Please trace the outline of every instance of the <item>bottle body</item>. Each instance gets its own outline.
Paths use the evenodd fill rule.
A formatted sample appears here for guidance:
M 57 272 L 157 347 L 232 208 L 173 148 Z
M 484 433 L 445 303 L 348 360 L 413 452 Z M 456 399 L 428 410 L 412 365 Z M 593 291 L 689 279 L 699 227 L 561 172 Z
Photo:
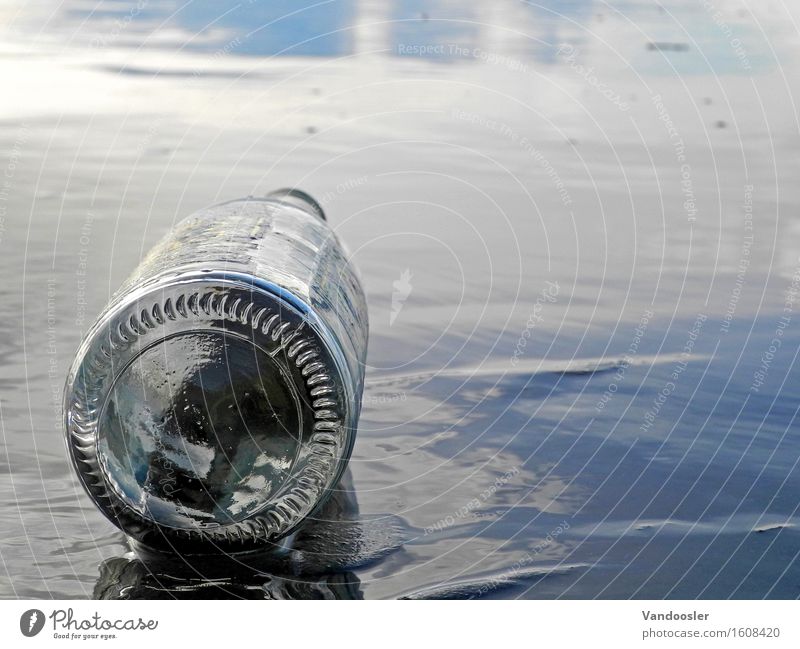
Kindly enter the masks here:
M 200 211 L 179 223 L 152 251 L 114 297 L 83 341 L 71 370 L 65 393 L 65 420 L 68 449 L 83 484 L 100 509 L 132 538 L 148 547 L 203 551 L 250 549 L 277 542 L 292 531 L 322 503 L 341 477 L 352 448 L 360 409 L 367 341 L 367 313 L 362 287 L 341 246 L 314 203 L 283 194 L 273 198 L 237 200 Z

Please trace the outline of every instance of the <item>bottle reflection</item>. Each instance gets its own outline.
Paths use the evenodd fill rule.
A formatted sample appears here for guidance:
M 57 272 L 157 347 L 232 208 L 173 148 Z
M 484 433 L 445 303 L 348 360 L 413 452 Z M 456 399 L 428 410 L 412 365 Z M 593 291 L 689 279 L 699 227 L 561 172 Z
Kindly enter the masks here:
M 363 599 L 358 578 L 352 573 L 348 572 L 299 577 L 266 573 L 259 570 L 229 574 L 224 577 L 212 578 L 204 576 L 200 573 L 193 576 L 170 572 L 169 566 L 152 565 L 134 557 L 116 557 L 104 561 L 100 567 L 100 578 L 95 586 L 93 598 L 107 600 L 160 599 L 263 599 L 267 600 L 290 599 Z
M 402 547 L 402 529 L 394 517 L 360 518 L 355 494 L 348 470 L 339 486 L 321 510 L 296 533 L 285 546 L 261 553 L 209 555 L 182 555 L 151 552 L 137 546 L 135 552 L 105 560 L 100 566 L 100 576 L 92 594 L 97 599 L 363 599 L 360 580 L 352 570 L 375 562 Z

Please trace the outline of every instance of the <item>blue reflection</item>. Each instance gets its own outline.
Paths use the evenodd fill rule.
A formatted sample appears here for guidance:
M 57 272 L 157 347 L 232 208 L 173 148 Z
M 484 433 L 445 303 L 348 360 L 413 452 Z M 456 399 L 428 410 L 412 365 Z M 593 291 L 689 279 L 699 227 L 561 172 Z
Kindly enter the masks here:
M 768 59 L 764 55 L 764 40 L 753 27 L 729 22 L 713 13 L 701 11 L 693 13 L 690 17 L 679 12 L 655 30 L 653 41 L 643 44 L 643 55 L 632 60 L 634 67 L 643 74 L 692 76 L 703 75 L 749 75 L 769 68 Z
M 479 22 L 473 9 L 462 4 L 455 4 L 441 0 L 434 1 L 418 0 L 395 0 L 390 12 L 391 26 L 389 35 L 391 52 L 395 55 L 433 59 L 464 59 L 463 51 L 471 51 L 477 45 L 479 34 Z
M 568 43 L 575 46 L 584 40 L 583 30 L 578 28 L 578 24 L 585 28 L 591 29 L 589 18 L 592 14 L 595 0 L 542 0 L 530 1 L 524 0 L 523 4 L 529 8 L 535 21 L 530 30 L 544 42 L 539 44 L 531 54 L 534 59 L 544 63 L 552 64 L 556 62 L 558 46 L 562 43 Z M 602 19 L 602 14 L 597 16 Z
M 233 0 L 194 0 L 179 11 L 174 19 L 194 36 L 222 29 L 227 32 L 226 37 L 236 45 L 232 50 L 240 54 L 259 55 L 316 56 L 339 56 L 353 52 L 352 26 L 355 13 L 354 0 L 274 0 L 250 3 Z
M 92 6 L 75 3 L 66 7 L 63 14 L 66 19 L 76 24 L 81 32 L 92 32 L 92 25 L 108 41 L 137 46 L 165 45 L 162 39 L 150 39 L 154 35 L 176 32 L 177 36 L 169 45 L 192 51 L 223 51 L 228 54 L 267 56 L 340 56 L 352 52 L 354 39 L 352 28 L 356 11 L 356 0 L 273 0 L 265 1 L 217 0 L 107 0 Z

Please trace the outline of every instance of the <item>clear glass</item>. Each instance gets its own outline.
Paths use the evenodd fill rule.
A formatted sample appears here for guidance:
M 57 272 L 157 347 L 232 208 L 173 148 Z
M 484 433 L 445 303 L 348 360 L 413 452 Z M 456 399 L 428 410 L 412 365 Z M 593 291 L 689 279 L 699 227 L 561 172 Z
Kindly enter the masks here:
M 82 343 L 68 377 L 65 395 L 65 422 L 68 448 L 78 475 L 99 509 L 135 540 L 149 547 L 228 551 L 261 547 L 285 537 L 322 504 L 343 473 L 353 445 L 361 403 L 368 330 L 366 303 L 359 279 L 318 205 L 301 191 L 281 190 L 264 198 L 246 198 L 211 207 L 181 221 L 152 251 L 110 302 Z

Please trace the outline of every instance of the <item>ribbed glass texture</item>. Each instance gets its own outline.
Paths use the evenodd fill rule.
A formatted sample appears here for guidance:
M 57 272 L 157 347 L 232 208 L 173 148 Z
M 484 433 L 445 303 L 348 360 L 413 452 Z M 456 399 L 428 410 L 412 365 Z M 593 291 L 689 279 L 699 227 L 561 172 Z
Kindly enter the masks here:
M 82 343 L 68 377 L 64 405 L 67 446 L 79 477 L 98 507 L 133 539 L 150 547 L 203 551 L 248 549 L 274 543 L 290 533 L 326 499 L 342 474 L 351 451 L 360 409 L 368 331 L 366 303 L 359 279 L 316 202 L 300 191 L 282 190 L 266 197 L 237 200 L 205 209 L 183 220 L 154 248 L 110 302 Z

